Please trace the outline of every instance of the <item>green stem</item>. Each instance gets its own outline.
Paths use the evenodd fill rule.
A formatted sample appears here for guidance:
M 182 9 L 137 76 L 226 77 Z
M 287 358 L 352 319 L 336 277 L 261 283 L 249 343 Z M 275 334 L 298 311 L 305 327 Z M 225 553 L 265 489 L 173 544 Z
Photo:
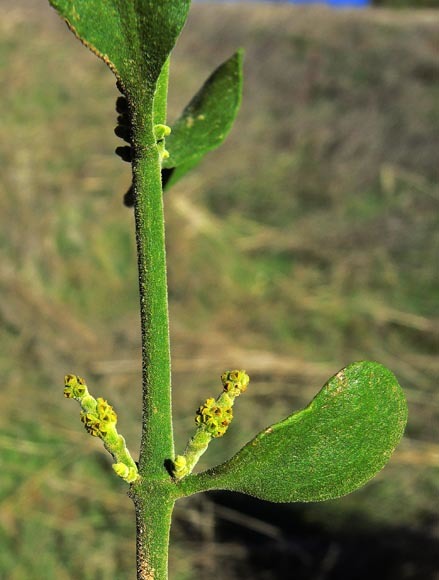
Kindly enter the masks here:
M 171 372 L 164 220 L 160 149 L 156 142 L 154 126 L 158 117 L 163 118 L 166 110 L 162 100 L 166 100 L 167 78 L 162 78 L 159 91 L 148 91 L 139 98 L 129 100 L 132 125 L 134 205 L 139 281 L 142 346 L 142 367 L 143 399 L 142 432 L 139 462 L 139 480 L 131 487 L 130 494 L 136 507 L 137 553 L 137 580 L 167 580 L 169 536 L 172 512 L 175 500 L 175 487 L 165 466 L 174 456 L 171 399 Z
M 141 107 L 133 107 L 133 141 L 135 157 L 133 163 L 133 181 L 135 196 L 135 216 L 141 315 L 143 387 L 143 424 L 139 465 L 139 472 L 142 477 L 160 479 L 166 477 L 165 460 L 174 457 L 171 406 L 171 374 L 167 288 L 164 222 L 160 153 L 155 140 L 153 125 L 152 99 L 147 103 L 143 102 Z
M 137 580 L 166 580 L 168 576 L 168 557 L 169 541 L 172 513 L 175 501 L 171 490 L 166 485 L 162 490 L 159 486 L 155 485 L 150 487 L 142 486 L 141 490 L 132 493 L 135 506 L 136 514 L 137 540 L 136 544 L 137 560 Z

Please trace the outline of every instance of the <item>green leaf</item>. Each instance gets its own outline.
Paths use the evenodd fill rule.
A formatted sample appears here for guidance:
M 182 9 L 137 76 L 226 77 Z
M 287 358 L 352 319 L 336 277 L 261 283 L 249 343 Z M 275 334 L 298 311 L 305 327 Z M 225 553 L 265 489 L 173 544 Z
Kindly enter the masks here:
M 141 96 L 145 90 L 153 91 L 162 68 L 185 22 L 190 4 L 190 0 L 49 0 L 51 4 L 66 21 L 68 25 L 78 38 L 105 62 L 113 71 L 129 94 Z
M 172 175 L 168 182 L 168 186 L 175 182 L 185 174 L 188 170 L 197 165 L 207 152 L 216 148 L 224 141 L 232 126 L 240 106 L 242 94 L 242 76 L 243 54 L 241 49 L 217 68 L 207 80 L 199 91 L 185 108 L 181 116 L 172 127 L 172 132 L 166 139 L 166 147 L 170 157 L 164 160 L 163 167 L 167 169 L 173 169 Z
M 208 489 L 221 489 L 239 491 L 259 498 L 276 502 L 317 501 L 335 498 L 349 493 L 362 486 L 384 467 L 402 436 L 407 418 L 407 408 L 404 395 L 393 374 L 380 364 L 373 362 L 356 362 L 343 369 L 330 379 L 309 406 L 261 432 L 228 461 L 219 466 L 198 475 L 190 475 L 180 483 L 185 495 Z
M 157 82 L 154 98 L 153 108 L 154 112 L 154 125 L 165 124 L 167 115 L 167 102 L 168 84 L 169 70 L 170 58 L 168 57 L 162 69 Z
M 187 173 L 193 168 L 201 161 L 202 157 L 178 165 L 178 167 L 169 169 L 164 167 L 162 170 L 162 180 L 163 190 L 166 191 L 176 183 Z

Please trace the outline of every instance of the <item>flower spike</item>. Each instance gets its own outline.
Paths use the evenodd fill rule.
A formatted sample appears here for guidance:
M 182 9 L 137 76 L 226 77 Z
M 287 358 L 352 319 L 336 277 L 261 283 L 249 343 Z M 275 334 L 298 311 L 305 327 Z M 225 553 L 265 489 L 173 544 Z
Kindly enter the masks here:
M 246 390 L 250 380 L 245 371 L 241 370 L 226 371 L 221 377 L 224 390 L 217 399 L 209 398 L 200 406 L 196 413 L 195 422 L 197 427 L 195 433 L 188 443 L 183 455 L 176 455 L 172 465 L 172 474 L 175 479 L 181 479 L 191 473 L 202 454 L 206 451 L 211 439 L 221 437 L 225 434 L 233 418 L 233 407 L 235 398 L 241 395 Z
M 125 439 L 118 433 L 116 428 L 117 420 L 117 415 L 112 406 L 104 399 L 99 396 L 96 400 L 89 392 L 84 379 L 75 375 L 70 374 L 65 376 L 64 396 L 67 398 L 72 398 L 78 401 L 81 407 L 80 418 L 87 432 L 94 437 L 99 437 L 103 442 L 105 447 L 113 457 L 116 463 L 112 467 L 116 474 L 127 482 L 132 483 L 136 481 L 139 477 L 137 466 L 131 456 L 129 451 L 126 446 Z

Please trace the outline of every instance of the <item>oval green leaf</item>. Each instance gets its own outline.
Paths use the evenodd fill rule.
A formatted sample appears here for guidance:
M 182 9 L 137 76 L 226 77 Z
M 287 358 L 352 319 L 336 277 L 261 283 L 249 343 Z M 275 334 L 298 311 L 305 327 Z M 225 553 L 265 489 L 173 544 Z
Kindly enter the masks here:
M 141 95 L 145 89 L 154 89 L 161 70 L 186 20 L 191 0 L 132 0 L 128 2 L 123 0 L 49 0 L 51 5 L 55 8 L 78 38 L 105 62 L 113 71 L 128 92 Z
M 170 155 L 163 163 L 164 168 L 173 170 L 167 185 L 173 184 L 189 170 L 199 163 L 206 153 L 216 148 L 224 141 L 232 126 L 240 106 L 242 95 L 242 78 L 243 54 L 240 49 L 234 55 L 219 66 L 211 75 L 186 107 L 180 117 L 172 127 L 171 133 L 166 139 L 166 148 Z
M 407 418 L 407 407 L 404 395 L 394 375 L 386 368 L 376 362 L 356 362 L 343 369 L 328 381 L 309 406 L 261 432 L 228 461 L 201 474 L 188 476 L 179 484 L 186 495 L 209 489 L 233 490 L 274 502 L 317 501 L 340 497 L 353 491 L 362 486 L 384 467 L 403 434 Z

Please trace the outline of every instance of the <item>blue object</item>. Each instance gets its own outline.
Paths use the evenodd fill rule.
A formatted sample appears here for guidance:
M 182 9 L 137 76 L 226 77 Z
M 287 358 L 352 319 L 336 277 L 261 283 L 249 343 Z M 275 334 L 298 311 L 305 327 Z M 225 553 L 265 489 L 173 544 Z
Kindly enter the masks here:
M 325 4 L 336 7 L 365 7 L 371 5 L 371 0 L 286 0 L 291 3 L 296 4 Z
M 371 6 L 373 0 L 253 0 L 256 2 L 287 3 L 299 5 L 325 5 L 337 8 L 357 8 Z M 240 2 L 245 3 L 251 2 L 252 0 L 210 0 L 210 1 L 218 3 Z M 194 0 L 200 2 L 209 2 L 209 0 Z

